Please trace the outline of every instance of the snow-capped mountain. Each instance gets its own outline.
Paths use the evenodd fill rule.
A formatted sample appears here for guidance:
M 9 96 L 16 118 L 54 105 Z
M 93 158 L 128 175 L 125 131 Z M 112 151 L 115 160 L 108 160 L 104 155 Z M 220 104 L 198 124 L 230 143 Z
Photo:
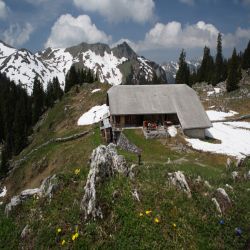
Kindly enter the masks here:
M 179 68 L 179 66 L 178 62 L 170 61 L 170 62 L 162 64 L 162 68 L 165 70 L 166 74 L 166 76 L 168 83 L 175 83 L 176 74 Z M 189 60 L 191 61 L 187 61 L 187 63 L 189 67 L 191 72 L 197 71 L 201 64 L 201 60 Z
M 89 44 L 83 43 L 66 49 L 62 48 L 55 49 L 49 48 L 35 54 L 25 49 L 15 49 L 0 41 L 0 71 L 6 74 L 10 79 L 27 87 L 28 92 L 31 93 L 33 81 L 36 76 L 43 82 L 45 89 L 47 84 L 53 77 L 57 76 L 63 89 L 64 87 L 66 74 L 72 65 L 74 65 L 78 68 L 91 69 L 94 73 L 98 75 L 100 81 L 108 83 L 112 85 L 124 84 L 132 73 L 133 84 L 139 84 L 142 79 L 150 83 L 155 73 L 162 81 L 166 82 L 166 76 L 162 67 L 155 63 L 137 55 L 129 46 L 126 42 L 113 48 L 111 48 L 107 45 L 99 43 L 95 44 Z

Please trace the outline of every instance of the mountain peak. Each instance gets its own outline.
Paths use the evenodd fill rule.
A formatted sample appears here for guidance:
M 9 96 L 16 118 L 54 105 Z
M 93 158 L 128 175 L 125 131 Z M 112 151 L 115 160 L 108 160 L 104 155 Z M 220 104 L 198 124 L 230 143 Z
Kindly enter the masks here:
M 136 59 L 138 57 L 136 53 L 134 51 L 125 40 L 123 43 L 119 44 L 115 47 L 112 50 L 115 56 L 117 56 L 119 58 L 126 57 L 124 58 L 132 59 Z

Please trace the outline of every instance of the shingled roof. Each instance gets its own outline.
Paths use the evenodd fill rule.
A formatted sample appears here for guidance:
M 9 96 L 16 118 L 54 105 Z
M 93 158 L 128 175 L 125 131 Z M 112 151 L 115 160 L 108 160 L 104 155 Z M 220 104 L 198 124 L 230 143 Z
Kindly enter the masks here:
M 110 115 L 138 115 L 161 114 L 177 114 L 181 125 L 183 129 L 205 128 L 212 127 L 212 125 L 196 93 L 192 88 L 184 84 L 168 84 L 164 85 L 120 85 L 111 87 L 108 92 L 108 102 L 110 109 Z

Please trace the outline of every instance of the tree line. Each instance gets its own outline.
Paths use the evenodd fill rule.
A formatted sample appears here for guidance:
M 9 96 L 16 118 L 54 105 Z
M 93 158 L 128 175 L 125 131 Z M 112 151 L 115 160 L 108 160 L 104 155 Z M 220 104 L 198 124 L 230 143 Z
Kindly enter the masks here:
M 89 70 L 77 70 L 73 65 L 65 77 L 65 91 L 62 90 L 60 83 L 57 77 L 48 82 L 46 90 L 44 90 L 43 85 L 39 78 L 35 77 L 33 84 L 32 94 L 29 96 L 26 90 L 21 83 L 17 84 L 7 78 L 5 74 L 0 73 L 0 148 L 2 144 L 2 148 L 0 151 L 1 155 L 0 166 L 0 177 L 5 175 L 9 169 L 9 160 L 14 156 L 19 154 L 28 144 L 28 137 L 32 132 L 32 128 L 38 121 L 43 113 L 50 108 L 52 108 L 57 101 L 60 101 L 64 94 L 70 90 L 72 86 L 86 82 L 92 83 L 97 80 L 97 76 Z
M 200 66 L 197 71 L 191 72 L 188 65 L 186 61 L 186 54 L 184 50 L 182 50 L 179 59 L 179 69 L 176 75 L 176 84 L 182 84 L 184 83 L 190 86 L 198 82 L 206 82 L 215 86 L 222 81 L 226 81 L 226 87 L 228 92 L 232 91 L 237 89 L 240 80 L 242 76 L 241 73 L 241 69 L 250 69 L 250 40 L 247 47 L 244 52 L 237 53 L 236 49 L 234 47 L 232 55 L 229 59 L 224 59 L 222 51 L 222 36 L 219 32 L 217 40 L 217 51 L 214 59 L 211 54 L 209 47 L 205 46 L 203 52 L 203 58 Z

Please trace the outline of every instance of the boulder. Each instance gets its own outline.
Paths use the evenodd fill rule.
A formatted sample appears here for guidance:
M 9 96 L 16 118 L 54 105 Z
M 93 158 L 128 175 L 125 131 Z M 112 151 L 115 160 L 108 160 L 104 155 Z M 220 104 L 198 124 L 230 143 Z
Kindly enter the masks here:
M 212 187 L 208 181 L 206 181 L 208 180 L 204 181 L 204 185 L 208 188 L 211 189 Z
M 212 198 L 212 201 L 215 205 L 216 209 L 220 216 L 222 216 L 222 212 L 219 204 L 216 198 Z
M 237 171 L 233 171 L 231 174 L 231 175 L 233 179 L 233 180 L 237 180 L 239 177 L 239 173 Z
M 226 165 L 226 169 L 230 169 L 230 168 L 232 164 L 232 162 L 230 158 L 227 158 Z
M 12 209 L 20 204 L 29 198 L 34 196 L 35 195 L 36 195 L 41 198 L 44 197 L 52 198 L 52 194 L 58 185 L 57 184 L 57 180 L 56 175 L 54 175 L 49 177 L 44 180 L 39 188 L 31 189 L 29 189 L 22 191 L 19 195 L 12 197 L 10 202 L 6 205 L 5 210 L 5 214 L 8 216 Z
M 176 188 L 186 193 L 189 198 L 191 198 L 191 191 L 187 182 L 185 176 L 182 171 L 178 171 L 173 173 L 168 173 L 169 179 L 169 181 L 172 185 L 178 187 Z
M 97 185 L 108 179 L 112 177 L 117 173 L 127 175 L 129 174 L 129 170 L 125 158 L 117 153 L 116 146 L 112 143 L 107 146 L 102 145 L 93 150 L 90 161 L 90 168 L 86 184 L 84 188 L 85 192 L 80 205 L 80 209 L 84 212 L 85 220 L 89 218 L 95 219 L 99 217 L 99 218 L 103 218 L 102 210 L 98 203 L 96 188 L 97 188 Z
M 136 201 L 140 202 L 140 200 L 139 195 L 137 189 L 135 189 L 131 192 L 133 197 Z
M 246 180 L 250 180 L 250 169 L 244 176 Z
M 21 235 L 21 239 L 23 239 L 27 237 L 28 235 L 29 233 L 30 235 L 31 230 L 28 224 L 27 224 L 22 231 Z
M 222 214 L 224 214 L 232 207 L 232 203 L 226 191 L 222 188 L 218 188 L 215 193 L 215 197 L 218 202 L 219 205 L 221 210 Z

